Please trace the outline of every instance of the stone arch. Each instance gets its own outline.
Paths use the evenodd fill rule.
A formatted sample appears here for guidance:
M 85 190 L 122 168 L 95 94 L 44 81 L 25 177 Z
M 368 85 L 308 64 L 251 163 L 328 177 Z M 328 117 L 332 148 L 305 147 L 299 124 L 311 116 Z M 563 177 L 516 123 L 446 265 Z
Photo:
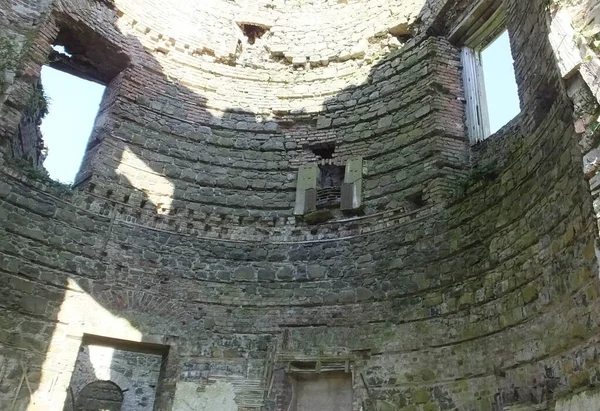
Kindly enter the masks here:
M 81 390 L 77 396 L 75 403 L 75 411 L 121 411 L 124 400 L 124 397 L 121 388 L 114 382 L 107 380 L 99 380 L 88 384 Z
M 73 394 L 75 401 L 77 401 L 85 389 L 89 386 L 100 381 L 110 382 L 118 387 L 123 397 L 123 404 L 127 403 L 133 393 L 132 389 L 132 384 L 129 378 L 118 372 L 113 370 L 107 372 L 96 376 L 96 378 L 91 377 L 84 379 L 82 384 L 77 387 L 73 387 L 75 390 Z M 74 411 L 78 410 L 80 408 L 75 407 Z
M 120 313 L 133 312 L 141 323 L 135 327 L 142 331 L 146 322 L 151 323 L 157 321 L 164 324 L 187 326 L 191 326 L 195 323 L 199 326 L 198 322 L 194 317 L 190 315 L 190 311 L 196 311 L 188 302 L 176 301 L 153 294 L 138 290 L 132 293 L 125 292 L 120 290 L 106 290 L 98 293 L 90 292 L 91 296 L 104 307 L 114 313 Z

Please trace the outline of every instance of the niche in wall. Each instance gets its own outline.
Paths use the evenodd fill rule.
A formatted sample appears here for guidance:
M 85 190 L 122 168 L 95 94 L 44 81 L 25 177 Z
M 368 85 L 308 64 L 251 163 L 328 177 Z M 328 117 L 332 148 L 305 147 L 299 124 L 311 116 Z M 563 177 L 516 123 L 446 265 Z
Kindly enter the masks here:
M 316 159 L 318 164 L 318 176 L 316 188 L 316 209 L 331 208 L 338 208 L 340 203 L 341 191 L 341 187 L 344 181 L 345 170 L 345 166 L 337 165 L 334 159 L 336 146 L 334 142 L 322 142 L 311 145 L 309 148 L 313 155 Z
M 345 170 L 345 166 L 340 166 L 328 164 L 319 165 L 319 170 L 320 174 L 316 192 L 316 207 L 318 208 L 337 207 L 340 203 L 341 191 L 341 187 L 344 180 Z
M 331 357 L 324 359 L 305 357 L 301 360 L 288 361 L 282 368 L 275 368 L 274 377 L 274 383 L 278 394 L 275 399 L 276 411 L 353 411 L 354 396 L 353 391 L 353 371 L 352 358 L 335 358 Z
M 85 386 L 80 392 L 75 402 L 75 411 L 121 411 L 123 404 L 123 394 L 122 390 L 118 385 L 111 381 L 94 381 Z
M 330 371 L 332 372 L 310 373 L 295 373 L 292 375 L 293 393 L 293 399 L 291 404 L 290 411 L 352 411 L 352 405 L 353 399 L 351 374 L 341 371 Z

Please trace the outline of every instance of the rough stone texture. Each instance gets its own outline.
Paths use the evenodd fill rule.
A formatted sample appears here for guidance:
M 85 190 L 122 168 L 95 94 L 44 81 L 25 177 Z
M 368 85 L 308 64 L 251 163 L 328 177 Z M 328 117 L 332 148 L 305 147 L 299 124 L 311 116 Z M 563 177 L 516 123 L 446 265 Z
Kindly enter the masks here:
M 122 409 L 123 401 L 123 395 L 119 387 L 115 384 L 109 381 L 97 381 L 89 384 L 83 388 L 79 394 L 75 403 L 75 409 L 78 411 L 96 411 L 100 410 L 105 411 L 119 411 Z
M 594 411 L 600 409 L 600 399 L 597 392 L 583 392 L 568 398 L 564 399 L 557 402 L 556 407 L 556 411 Z
M 328 0 L 231 2 L 57 0 L 52 2 L 18 0 L 0 3 L 3 29 L 28 40 L 0 110 L 0 392 L 0 410 L 63 410 L 84 334 L 169 347 L 156 388 L 155 410 L 185 409 L 188 398 L 197 402 L 194 409 L 275 410 L 290 394 L 284 383 L 288 363 L 347 363 L 353 377 L 353 410 L 551 410 L 578 391 L 597 386 L 600 300 L 596 251 L 597 226 L 573 117 L 573 105 L 560 75 L 548 37 L 549 13 L 546 0 L 504 0 L 523 112 L 487 141 L 469 149 L 464 130 L 459 49 L 445 38 L 474 1 L 332 1 Z M 11 161 L 12 146 L 32 88 L 56 38 L 77 53 L 65 67 L 109 84 L 74 191 L 66 191 L 35 179 Z M 336 164 L 362 156 L 364 216 L 308 226 L 293 217 L 297 169 L 316 160 L 311 145 L 334 141 Z M 247 45 L 237 22 L 271 28 L 252 45 Z
M 79 404 L 80 398 L 86 395 L 85 388 L 99 381 L 107 381 L 117 386 L 121 395 L 121 399 L 118 411 L 153 411 L 156 387 L 158 383 L 162 358 L 160 355 L 121 350 L 105 346 L 85 344 L 81 347 L 69 387 L 69 395 L 73 394 L 76 404 Z M 65 405 L 64 411 L 71 411 L 72 407 L 68 406 L 73 403 L 69 398 Z
M 238 407 L 235 401 L 235 393 L 231 384 L 220 382 L 208 386 L 204 392 L 200 391 L 200 387 L 196 384 L 187 382 L 179 382 L 177 386 L 173 408 L 173 411 L 209 411 L 213 410 L 232 411 L 237 411 Z

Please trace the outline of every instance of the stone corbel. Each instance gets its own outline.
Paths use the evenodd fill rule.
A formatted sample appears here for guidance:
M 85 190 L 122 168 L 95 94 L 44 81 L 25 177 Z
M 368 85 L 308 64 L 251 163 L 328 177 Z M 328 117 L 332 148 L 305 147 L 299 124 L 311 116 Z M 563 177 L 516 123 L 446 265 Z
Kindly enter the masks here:
M 316 163 L 312 164 L 307 164 L 299 167 L 297 185 L 295 206 L 294 215 L 302 215 L 316 210 L 316 191 L 319 173 L 318 165 Z
M 348 159 L 346 164 L 345 171 L 344 181 L 341 188 L 341 196 L 340 207 L 342 211 L 346 211 L 359 209 L 362 205 L 362 181 L 363 161 L 362 157 L 355 157 Z

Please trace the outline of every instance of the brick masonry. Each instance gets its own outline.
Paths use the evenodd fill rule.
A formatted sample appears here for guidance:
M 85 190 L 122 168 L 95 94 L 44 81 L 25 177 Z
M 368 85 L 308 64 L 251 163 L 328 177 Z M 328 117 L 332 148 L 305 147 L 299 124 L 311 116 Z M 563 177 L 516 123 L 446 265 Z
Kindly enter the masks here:
M 17 64 L 4 66 L 0 112 L 0 410 L 61 410 L 71 389 L 78 391 L 85 334 L 127 340 L 142 359 L 148 344 L 170 348 L 160 366 L 154 410 L 214 410 L 276 410 L 289 397 L 285 374 L 290 365 L 347 367 L 352 376 L 354 410 L 553 410 L 581 400 L 571 395 L 600 385 L 597 356 L 600 304 L 596 250 L 597 226 L 589 185 L 585 180 L 571 102 L 548 40 L 549 11 L 544 0 L 504 0 L 523 112 L 491 138 L 469 149 L 463 125 L 460 49 L 446 39 L 474 2 L 463 0 L 364 1 L 292 0 L 241 2 L 219 0 L 191 5 L 187 2 L 57 0 L 53 2 L 17 0 L 1 5 L 0 23 L 18 57 Z M 76 51 L 73 67 L 87 60 L 86 74 L 109 85 L 74 189 L 68 190 L 41 180 L 13 160 L 16 133 L 39 73 L 57 38 Z M 363 215 L 309 226 L 293 216 L 297 168 L 314 159 L 311 145 L 335 141 L 335 164 L 354 156 L 363 156 Z M 254 24 L 270 29 L 250 45 L 238 23 Z M 135 384 L 141 384 L 147 362 L 128 367 Z

